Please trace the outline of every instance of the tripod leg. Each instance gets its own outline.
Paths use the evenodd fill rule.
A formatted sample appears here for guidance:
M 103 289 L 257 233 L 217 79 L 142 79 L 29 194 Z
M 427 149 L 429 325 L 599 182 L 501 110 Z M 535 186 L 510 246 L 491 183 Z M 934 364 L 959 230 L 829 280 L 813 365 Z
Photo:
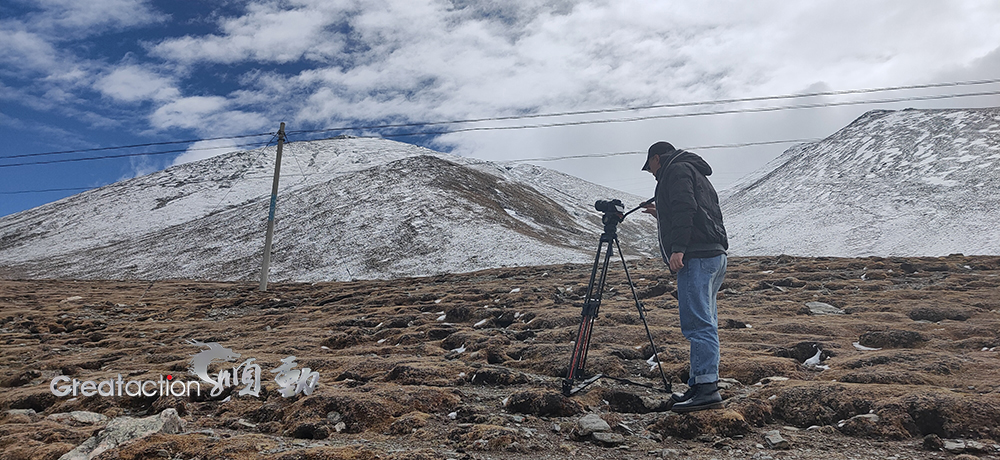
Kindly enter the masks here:
M 564 392 L 567 396 L 573 381 L 583 375 L 588 350 L 594 323 L 598 313 L 610 258 L 613 248 L 611 244 L 611 240 L 602 235 L 595 258 L 582 311 L 581 323 L 578 332 L 570 364 L 564 384 Z M 600 263 L 602 250 L 606 241 L 609 247 L 605 253 L 604 261 L 599 278 L 598 276 L 598 267 Z
M 659 370 L 665 389 L 668 393 L 672 391 L 672 387 L 666 378 L 657 354 L 657 348 L 654 342 L 645 316 L 644 309 L 638 298 L 635 288 L 627 268 L 627 265 L 618 240 L 616 236 L 614 242 L 617 247 L 621 259 L 628 283 L 630 288 L 640 317 L 644 325 L 646 334 L 653 351 L 653 356 Z

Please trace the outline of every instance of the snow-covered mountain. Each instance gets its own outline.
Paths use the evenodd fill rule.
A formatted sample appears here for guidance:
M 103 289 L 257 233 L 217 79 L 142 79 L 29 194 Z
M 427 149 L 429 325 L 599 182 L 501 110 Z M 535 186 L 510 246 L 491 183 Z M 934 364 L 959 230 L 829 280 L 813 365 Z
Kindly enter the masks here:
M 632 208 L 643 199 L 593 184 L 574 177 L 532 165 L 491 163 L 442 153 L 402 143 L 374 138 L 340 138 L 329 140 L 291 143 L 284 145 L 270 280 L 308 281 L 383 278 L 462 272 L 505 266 L 592 262 L 603 227 L 594 200 L 618 198 Z M 0 276 L 23 278 L 147 279 L 184 278 L 223 280 L 257 280 L 260 269 L 276 148 L 263 149 L 230 153 L 102 187 L 0 219 Z M 637 213 L 618 226 L 621 244 L 627 256 L 656 256 L 654 219 Z
M 936 256 L 962 252 L 967 255 L 1000 255 L 1000 108 L 991 109 L 871 111 L 828 138 L 818 142 L 794 146 L 764 168 L 744 178 L 724 194 L 723 209 L 731 241 L 731 255 L 872 256 Z

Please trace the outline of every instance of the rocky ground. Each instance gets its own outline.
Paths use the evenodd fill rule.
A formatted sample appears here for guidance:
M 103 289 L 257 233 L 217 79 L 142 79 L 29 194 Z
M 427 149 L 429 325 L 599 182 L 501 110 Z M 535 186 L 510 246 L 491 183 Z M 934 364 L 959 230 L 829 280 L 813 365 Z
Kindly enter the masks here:
M 667 393 L 606 378 L 568 398 L 560 394 L 591 266 L 569 265 L 503 269 L 427 278 L 306 284 L 271 284 L 265 294 L 255 284 L 188 281 L 0 281 L 0 459 L 79 458 L 456 459 L 639 458 L 797 459 L 1000 459 L 1000 257 L 850 259 L 774 257 L 733 258 L 719 301 L 725 409 L 681 415 L 669 412 Z M 612 266 L 586 369 L 654 387 L 663 385 L 620 263 Z M 262 387 L 257 396 L 240 393 L 242 381 L 212 398 L 205 384 L 201 396 L 55 396 L 49 386 L 58 375 L 81 381 L 129 381 L 199 381 L 189 370 L 210 346 L 231 350 L 233 362 L 212 361 L 210 377 L 253 358 L 260 367 Z M 687 346 L 679 330 L 672 278 L 658 260 L 628 262 L 668 379 L 681 391 L 687 374 Z M 311 392 L 282 397 L 275 371 L 289 355 L 319 381 Z M 318 381 L 303 379 L 299 391 Z

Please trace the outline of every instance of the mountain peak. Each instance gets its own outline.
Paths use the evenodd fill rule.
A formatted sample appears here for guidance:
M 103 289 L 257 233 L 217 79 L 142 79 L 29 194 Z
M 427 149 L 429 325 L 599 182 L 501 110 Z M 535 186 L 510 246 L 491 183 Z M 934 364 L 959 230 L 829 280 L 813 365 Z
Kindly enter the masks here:
M 1000 195 L 1000 108 L 974 109 L 871 111 L 822 141 L 792 147 L 760 171 L 750 175 L 731 188 L 723 204 L 734 255 L 786 254 L 809 256 L 911 256 L 1000 253 L 1000 239 L 990 223 L 1000 221 L 996 204 Z
M 537 166 L 499 164 L 456 156 L 402 143 L 374 138 L 337 138 L 284 145 L 271 268 L 271 280 L 309 281 L 383 278 L 462 272 L 507 266 L 591 261 L 602 227 L 593 203 L 597 199 L 618 198 L 637 204 L 641 199 Z M 190 278 L 221 280 L 253 280 L 258 277 L 274 164 L 273 148 L 231 153 L 127 180 L 0 219 L 0 276 L 133 279 Z M 655 256 L 655 222 L 637 218 L 621 225 L 622 246 L 630 256 Z

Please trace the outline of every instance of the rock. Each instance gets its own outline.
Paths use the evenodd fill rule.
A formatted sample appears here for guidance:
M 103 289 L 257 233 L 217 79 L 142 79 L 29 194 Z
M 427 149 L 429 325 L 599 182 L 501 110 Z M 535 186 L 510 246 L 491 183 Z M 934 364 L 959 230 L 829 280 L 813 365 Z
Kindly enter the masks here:
M 41 418 L 34 409 L 13 409 L 6 412 L 7 416 L 5 422 L 11 424 L 23 424 L 32 423 L 37 421 Z
M 779 431 L 774 430 L 766 433 L 765 436 L 765 440 L 768 446 L 773 449 L 777 449 L 786 450 L 790 448 L 790 443 L 781 436 Z
M 841 309 L 826 303 L 815 301 L 805 303 L 807 314 L 811 315 L 842 315 L 846 313 Z
M 941 450 L 943 447 L 943 442 L 939 436 L 935 434 L 927 434 L 923 439 L 922 446 L 925 450 L 934 451 Z
M 617 433 L 609 432 L 594 432 L 592 435 L 594 441 L 599 444 L 606 446 L 611 447 L 617 446 L 623 444 L 625 440 L 624 436 Z
M 743 385 L 738 380 L 730 378 L 720 378 L 717 384 L 718 388 L 726 390 L 734 388 Z
M 181 431 L 185 422 L 180 418 L 175 409 L 171 408 L 165 410 L 158 415 L 138 419 L 130 417 L 121 417 L 111 420 L 105 428 L 95 436 L 90 438 L 82 444 L 60 457 L 60 460 L 81 460 L 94 458 L 106 451 L 148 436 L 159 433 L 168 434 L 175 434 Z
M 578 422 L 578 431 L 579 436 L 584 437 L 596 432 L 606 432 L 611 431 L 610 425 L 599 416 L 596 414 L 588 414 L 580 419 Z
M 858 415 L 842 421 L 837 424 L 837 428 L 844 434 L 851 436 L 870 436 L 879 432 L 878 422 L 880 421 L 880 416 L 870 413 Z
M 953 454 L 962 454 L 965 450 L 965 442 L 962 440 L 944 440 L 942 448 L 946 451 Z
M 880 419 L 878 415 L 869 413 L 870 414 L 863 414 L 857 415 L 846 421 L 840 423 L 839 425 L 842 426 L 846 423 L 852 420 L 862 420 L 868 422 L 878 422 Z
M 611 411 L 623 413 L 636 413 L 643 414 L 651 412 L 663 412 L 667 411 L 672 403 L 669 398 L 661 399 L 655 399 L 650 397 L 638 395 L 627 391 L 609 391 L 604 396 L 604 400 L 608 402 Z
M 47 416 L 46 419 L 62 423 L 68 423 L 72 425 L 84 425 L 102 423 L 107 421 L 108 417 L 98 413 L 83 411 L 73 411 L 68 413 L 58 413 Z
M 989 452 L 989 448 L 984 444 L 980 442 L 972 440 L 965 440 L 965 452 L 981 453 L 985 453 Z

